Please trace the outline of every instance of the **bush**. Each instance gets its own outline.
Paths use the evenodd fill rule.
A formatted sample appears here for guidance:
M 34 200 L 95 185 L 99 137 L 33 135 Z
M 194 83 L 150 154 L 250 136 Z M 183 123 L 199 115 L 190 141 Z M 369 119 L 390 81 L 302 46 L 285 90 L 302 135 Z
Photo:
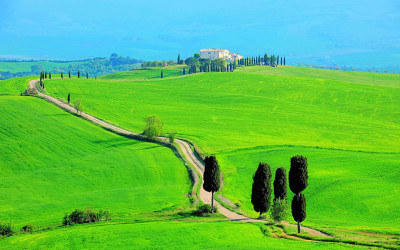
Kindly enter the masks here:
M 93 223 L 99 221 L 107 221 L 111 220 L 111 215 L 109 211 L 106 211 L 100 210 L 96 212 L 95 210 L 87 209 L 86 211 L 78 209 L 76 209 L 70 214 L 66 213 L 63 219 L 63 225 L 81 224 L 86 223 Z
M 158 117 L 154 116 L 149 116 L 145 118 L 146 126 L 145 126 L 143 134 L 150 138 L 158 137 L 158 136 L 162 135 L 163 131 L 163 128 L 164 124 Z
M 34 226 L 30 224 L 28 224 L 24 226 L 21 228 L 21 232 L 22 231 L 26 233 L 32 233 L 34 230 Z
M 168 136 L 170 144 L 173 144 L 177 136 L 177 134 L 174 130 L 173 132 L 168 133 Z
M 14 231 L 12 223 L 10 223 L 4 224 L 0 223 L 0 235 L 5 236 L 10 236 L 14 234 Z
M 200 205 L 196 208 L 198 209 L 194 212 L 195 215 L 200 216 L 210 216 L 208 215 L 212 214 L 212 209 L 211 205 L 207 204 L 202 204 L 204 205 Z M 217 209 L 215 206 L 214 208 L 214 213 L 218 212 L 217 211 Z
M 74 107 L 76 110 L 77 114 L 82 113 L 83 107 L 81 100 L 82 99 L 76 99 L 74 103 Z
M 36 89 L 32 88 L 28 88 L 24 93 L 21 93 L 22 96 L 33 96 L 38 95 L 38 91 Z
M 270 212 L 271 214 L 271 218 L 275 221 L 277 222 L 282 221 L 286 219 L 288 215 L 288 204 L 286 199 L 283 199 L 279 198 L 275 200 L 274 201 Z

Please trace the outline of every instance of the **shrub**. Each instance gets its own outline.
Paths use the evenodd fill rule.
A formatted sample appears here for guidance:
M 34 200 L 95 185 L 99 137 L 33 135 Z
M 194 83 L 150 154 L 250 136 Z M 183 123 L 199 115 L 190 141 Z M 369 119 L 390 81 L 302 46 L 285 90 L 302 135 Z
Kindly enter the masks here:
M 5 236 L 10 236 L 14 234 L 14 228 L 12 224 L 13 223 L 8 223 L 4 224 L 0 223 L 0 235 Z
M 199 205 L 197 208 L 197 209 L 194 214 L 198 216 L 210 216 L 208 215 L 213 213 L 211 205 L 207 204 L 202 204 L 204 205 Z M 215 214 L 217 212 L 217 208 L 215 207 L 214 206 L 214 210 Z
M 169 143 L 172 144 L 173 144 L 177 136 L 177 133 L 175 131 L 171 131 L 173 132 L 168 133 Z
M 25 90 L 25 92 L 20 95 L 24 96 L 34 96 L 38 94 L 38 91 L 36 89 L 32 88 L 27 88 L 29 89 Z
M 85 210 L 87 211 L 76 209 L 70 214 L 66 213 L 63 219 L 63 225 L 81 224 L 86 223 L 93 223 L 99 221 L 107 221 L 111 220 L 111 216 L 110 212 L 106 210 L 106 211 L 101 210 L 97 211 L 89 209 Z
M 278 222 L 286 219 L 288 215 L 288 204 L 286 199 L 283 199 L 279 198 L 275 200 L 274 201 L 274 202 L 271 209 L 271 217 L 273 220 Z
M 149 116 L 145 118 L 146 126 L 145 126 L 143 134 L 150 138 L 158 137 L 158 136 L 162 135 L 163 131 L 163 128 L 164 124 L 158 117 L 153 115 L 154 116 Z
M 22 231 L 26 233 L 32 233 L 34 230 L 34 226 L 30 224 L 28 224 L 24 226 L 21 228 L 21 232 Z

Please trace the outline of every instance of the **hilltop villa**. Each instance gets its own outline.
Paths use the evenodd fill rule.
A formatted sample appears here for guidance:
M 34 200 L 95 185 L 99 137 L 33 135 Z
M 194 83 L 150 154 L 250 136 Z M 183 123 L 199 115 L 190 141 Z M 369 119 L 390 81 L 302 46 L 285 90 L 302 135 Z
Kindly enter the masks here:
M 212 49 L 208 48 L 210 49 L 201 49 L 200 52 L 200 58 L 215 60 L 215 59 L 219 58 L 230 61 L 234 61 L 242 59 L 243 57 L 236 53 L 229 52 L 228 50 L 218 49 Z

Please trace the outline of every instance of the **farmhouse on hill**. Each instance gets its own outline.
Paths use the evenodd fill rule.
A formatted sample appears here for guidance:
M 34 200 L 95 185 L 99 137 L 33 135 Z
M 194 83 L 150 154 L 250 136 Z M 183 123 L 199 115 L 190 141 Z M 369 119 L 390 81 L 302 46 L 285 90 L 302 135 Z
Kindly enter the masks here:
M 200 52 L 200 58 L 207 59 L 215 60 L 215 59 L 219 58 L 230 61 L 234 61 L 242 59 L 243 57 L 236 53 L 229 52 L 228 50 L 218 49 L 213 49 L 207 48 L 209 49 L 201 49 Z

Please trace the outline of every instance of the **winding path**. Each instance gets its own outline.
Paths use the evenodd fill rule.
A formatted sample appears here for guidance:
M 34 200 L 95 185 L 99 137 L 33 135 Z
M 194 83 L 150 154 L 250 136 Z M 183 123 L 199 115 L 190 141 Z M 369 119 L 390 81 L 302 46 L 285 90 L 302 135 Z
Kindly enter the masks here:
M 187 142 L 179 139 L 175 140 L 179 146 L 184 158 L 200 173 L 201 183 L 203 178 L 204 165 L 202 161 L 198 159 L 198 158 L 190 146 Z M 134 137 L 145 140 L 146 138 L 144 135 L 136 133 L 123 129 L 101 120 L 89 114 L 82 112 L 80 116 L 92 122 L 101 126 L 106 129 L 118 134 L 130 137 Z M 256 219 L 247 217 L 232 211 L 226 208 L 216 201 L 213 202 L 218 207 L 218 212 L 230 220 L 234 221 L 249 222 L 258 222 L 267 223 L 270 221 Z M 75 108 L 53 97 L 47 95 L 41 92 L 37 88 L 37 82 L 40 80 L 31 80 L 29 83 L 29 88 L 38 90 L 38 96 L 58 106 L 67 111 L 72 113 L 76 113 Z M 203 189 L 203 185 L 201 185 L 199 194 L 199 198 L 203 203 L 207 204 L 211 204 L 211 194 Z M 314 236 L 333 237 L 329 235 L 314 229 L 302 226 L 302 230 L 307 232 Z M 289 227 L 293 227 L 297 229 L 297 225 L 291 224 L 287 222 L 283 222 L 282 225 Z M 167 138 L 161 137 L 162 140 L 167 140 Z

